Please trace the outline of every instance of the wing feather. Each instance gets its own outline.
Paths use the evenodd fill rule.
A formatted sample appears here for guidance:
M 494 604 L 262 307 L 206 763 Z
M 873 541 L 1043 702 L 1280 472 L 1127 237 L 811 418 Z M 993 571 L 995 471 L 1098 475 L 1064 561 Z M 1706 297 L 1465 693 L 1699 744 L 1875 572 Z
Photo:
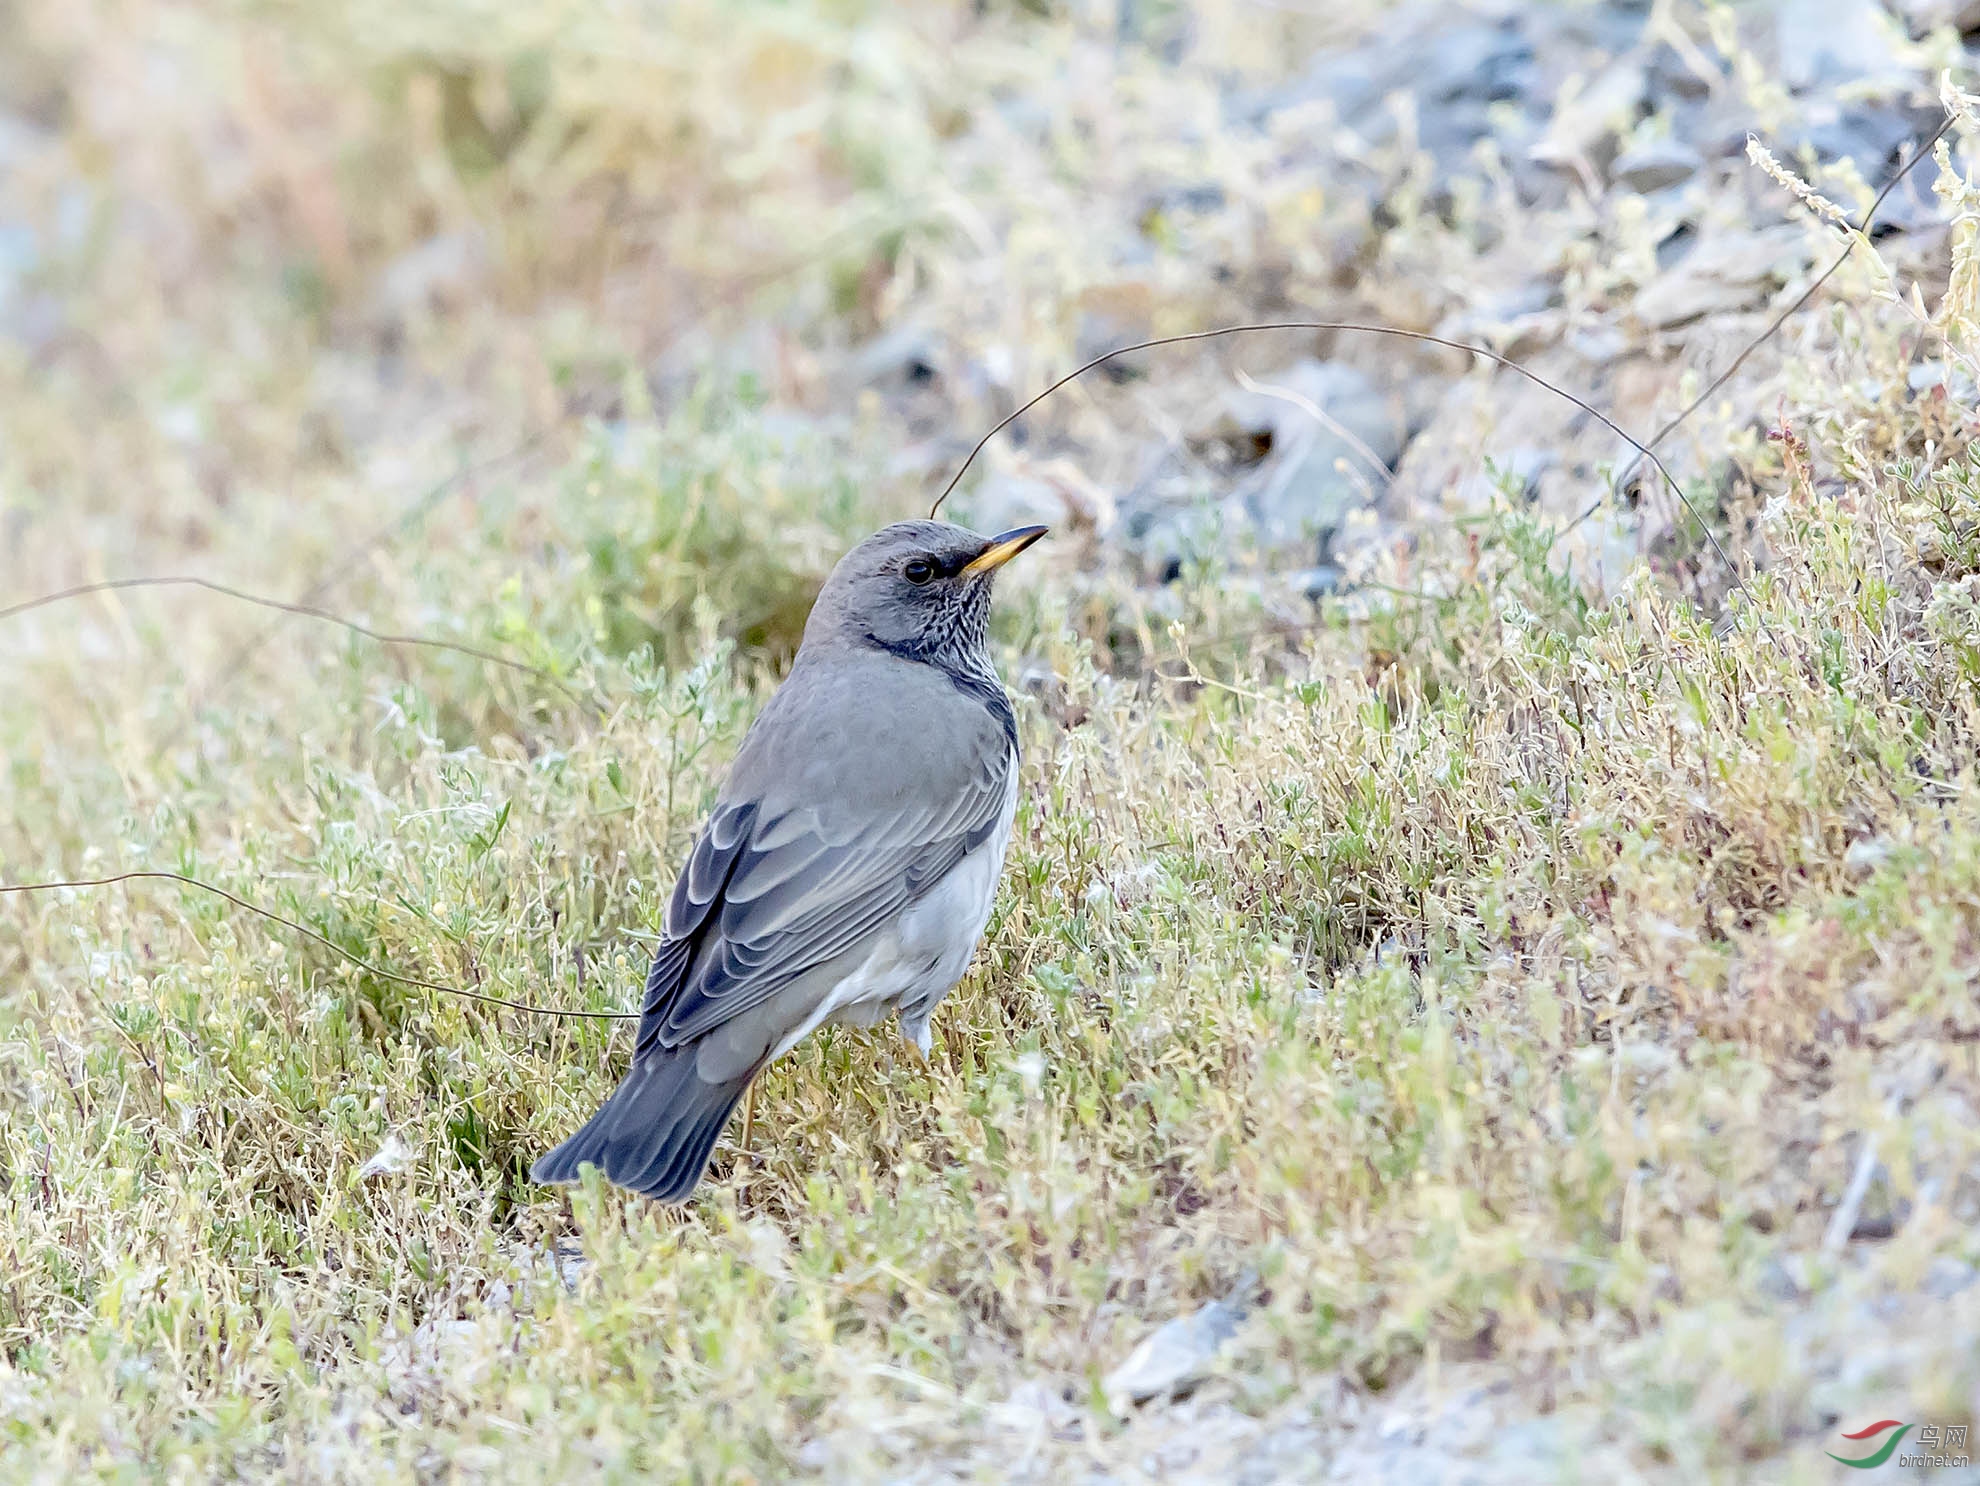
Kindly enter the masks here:
M 863 823 L 828 822 L 826 811 L 807 805 L 770 814 L 759 801 L 730 802 L 709 820 L 678 881 L 667 917 L 667 938 L 656 955 L 645 998 L 638 1048 L 676 1047 L 752 1010 L 805 973 L 847 952 L 886 925 L 996 830 L 1009 801 L 1016 756 L 999 748 L 950 797 L 923 808 L 902 809 Z
M 705 935 L 714 920 L 714 909 L 741 859 L 756 812 L 754 803 L 745 802 L 719 808 L 706 824 L 674 886 L 665 920 L 664 936 L 648 973 L 635 1055 L 636 1060 L 658 1041 L 663 1011 L 678 996 Z

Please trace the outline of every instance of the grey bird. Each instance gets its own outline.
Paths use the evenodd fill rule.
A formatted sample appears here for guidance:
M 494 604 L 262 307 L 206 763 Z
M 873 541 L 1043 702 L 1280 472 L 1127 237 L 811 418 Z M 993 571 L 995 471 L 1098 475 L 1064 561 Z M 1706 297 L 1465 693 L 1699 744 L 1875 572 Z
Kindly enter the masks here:
M 646 987 L 636 1048 L 626 1078 L 585 1126 L 534 1165 L 537 1183 L 571 1183 L 589 1162 L 614 1184 L 671 1203 L 691 1195 L 736 1104 L 759 1071 L 826 1023 L 871 1027 L 891 1012 L 924 1057 L 930 1048 L 929 1015 L 966 970 L 989 916 L 1017 804 L 1018 754 L 1015 716 L 986 648 L 993 574 L 1047 530 L 1033 525 L 989 538 L 936 520 L 889 525 L 841 559 L 814 602 L 792 670 L 751 727 L 674 888 Z

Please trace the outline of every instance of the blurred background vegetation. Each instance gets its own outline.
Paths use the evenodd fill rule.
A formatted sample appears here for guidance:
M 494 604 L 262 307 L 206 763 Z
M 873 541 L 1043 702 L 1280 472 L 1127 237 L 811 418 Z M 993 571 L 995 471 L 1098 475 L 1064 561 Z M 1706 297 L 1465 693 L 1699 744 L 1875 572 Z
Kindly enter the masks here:
M 188 575 L 521 660 L 530 673 L 186 589 L 110 591 L 0 617 L 0 884 L 166 867 L 218 884 L 393 972 L 590 1011 L 631 1006 L 675 865 L 834 559 L 878 523 L 924 512 L 981 431 L 1079 360 L 1132 338 L 1277 316 L 1376 322 L 1489 344 L 1646 433 L 1692 399 L 1853 237 L 1843 228 L 1952 107 L 1962 120 L 1817 298 L 1662 446 L 1696 513 L 1629 471 L 1628 449 L 1571 404 L 1460 353 L 1319 332 L 1136 356 L 1065 391 L 990 447 L 949 511 L 978 524 L 1054 523 L 1000 598 L 997 642 L 1024 721 L 1026 799 L 996 920 L 921 1069 L 883 1036 L 820 1038 L 765 1080 L 752 1154 L 728 1143 L 690 1211 L 531 1188 L 526 1167 L 614 1082 L 627 1039 L 441 1000 L 170 884 L 0 897 L 0 1474 L 23 1479 L 1141 1479 L 1818 1480 L 1839 1419 L 1969 1419 L 1980 1410 L 1976 975 L 1980 975 L 1980 469 L 1973 454 L 1980 250 L 1970 91 L 1980 14 L 1951 0 L 1352 5 L 1310 3 L 199 3 L 0 0 L 0 607 L 106 578 Z M 1180 1401 L 1114 1371 L 1139 1340 L 1211 1303 L 1235 1333 Z

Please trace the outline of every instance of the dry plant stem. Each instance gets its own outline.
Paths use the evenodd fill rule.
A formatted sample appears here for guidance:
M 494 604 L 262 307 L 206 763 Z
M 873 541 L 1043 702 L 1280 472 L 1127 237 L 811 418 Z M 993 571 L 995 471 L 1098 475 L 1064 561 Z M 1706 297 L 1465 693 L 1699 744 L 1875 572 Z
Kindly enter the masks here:
M 1290 388 L 1259 382 L 1240 369 L 1234 376 L 1240 386 L 1251 393 L 1285 402 L 1298 409 L 1351 447 L 1382 479 L 1385 484 L 1394 480 L 1394 470 L 1351 430 L 1330 415 L 1310 398 Z
M 1792 316 L 1800 311 L 1849 257 L 1874 220 L 1876 212 L 1891 192 L 1949 131 L 1957 117 L 1949 114 L 1936 131 L 1925 139 L 1880 191 L 1841 254 L 1741 352 L 1693 401 L 1660 428 L 1647 442 L 1639 441 L 1589 402 L 1524 366 L 1485 347 L 1401 328 L 1353 322 L 1296 320 L 1239 324 L 1135 342 L 1106 351 L 1058 378 L 998 422 L 976 442 L 929 509 L 932 519 L 990 441 L 1038 404 L 1088 372 L 1120 356 L 1158 347 L 1271 330 L 1317 330 L 1371 334 L 1413 340 L 1475 355 L 1514 372 L 1586 412 L 1635 449 L 1638 460 L 1649 459 L 1706 538 L 1737 585 L 1744 586 L 1740 570 L 1654 449 L 1724 385 L 1756 349 L 1773 337 Z M 1568 529 L 1578 526 L 1607 498 L 1606 494 L 1575 519 Z M 1637 461 L 1632 461 L 1617 484 L 1626 484 L 1636 471 Z
M 296 602 L 306 610 L 369 555 L 401 537 L 455 487 L 529 454 L 571 420 L 593 415 L 582 395 L 560 413 L 531 430 L 506 449 L 440 479 L 395 516 L 356 543 L 317 576 Z M 838 230 L 806 253 L 770 269 L 746 276 L 690 315 L 680 318 L 662 337 L 662 344 L 671 345 L 720 310 L 735 308 L 756 293 L 821 262 L 868 227 L 856 222 Z M 265 636 L 254 637 L 235 650 L 216 685 L 225 686 L 265 642 Z
M 334 624 L 350 632 L 388 646 L 439 649 L 475 658 L 542 680 L 583 705 L 598 705 L 547 669 L 516 660 L 487 649 L 441 638 L 382 632 L 311 604 L 285 601 L 251 593 L 201 577 L 178 575 L 163 575 L 97 581 L 68 588 L 0 608 L 0 622 L 69 599 L 97 593 L 149 588 L 194 587 L 264 608 Z
M 135 870 L 97 878 L 24 884 L 0 884 L 0 895 L 23 894 L 114 885 L 137 880 L 170 881 L 218 896 L 235 906 L 310 939 L 368 973 L 399 984 L 528 1014 L 595 1020 L 637 1020 L 640 1013 L 584 1011 L 538 1006 L 389 971 L 349 952 L 319 932 L 247 900 L 223 888 L 180 873 L 161 870 Z
M 997 423 L 977 441 L 929 509 L 932 519 L 990 441 L 1050 395 L 1118 356 L 1165 346 L 1275 330 L 1317 330 L 1370 334 L 1417 341 L 1471 354 L 1514 372 L 1592 416 L 1650 461 L 1699 527 L 1738 587 L 1744 588 L 1743 575 L 1654 448 L 1691 416 L 1838 271 L 1868 230 L 1885 198 L 1950 129 L 1957 118 L 1950 114 L 1880 190 L 1843 252 L 1682 410 L 1643 443 L 1586 400 L 1490 348 L 1416 331 L 1359 322 L 1300 320 L 1238 324 L 1146 340 L 1110 349 L 1061 376 Z M 309 603 L 368 551 L 399 533 L 464 478 L 521 455 L 548 436 L 555 424 L 531 432 L 509 450 L 439 482 L 402 515 L 369 537 L 314 583 L 301 602 L 285 603 L 194 577 L 130 578 L 82 585 L 0 609 L 0 620 L 58 601 L 95 592 L 151 586 L 193 586 L 269 608 L 333 623 L 381 643 L 447 649 L 539 677 L 582 702 L 578 694 L 549 672 L 469 645 L 424 637 L 382 634 Z M 408 985 L 529 1013 L 608 1020 L 636 1019 L 637 1013 L 583 1012 L 537 1007 L 400 975 L 370 965 L 311 930 L 210 885 L 173 873 L 135 872 L 102 879 L 0 886 L 0 894 L 104 885 L 141 878 L 168 879 L 201 888 L 315 940 L 372 973 Z M 258 636 L 234 655 L 227 671 L 234 674 L 262 641 Z M 1600 499 L 1573 521 L 1570 531 L 1600 507 Z M 746 1107 L 744 1149 L 748 1148 L 752 1103 Z M 1765 619 L 1754 610 L 1761 632 L 1774 639 Z M 1212 685 L 1190 664 L 1190 679 Z M 1627 483 L 1636 469 L 1633 461 L 1619 483 Z
M 359 542 L 323 573 L 298 597 L 297 604 L 306 610 L 370 552 L 404 532 L 458 485 L 525 455 L 547 438 L 564 420 L 560 418 L 541 425 L 498 454 L 460 468 L 435 483 L 398 516 Z M 267 641 L 266 630 L 249 638 L 232 652 L 218 674 L 217 687 L 224 687 L 243 672 L 247 664 Z M 189 714 L 197 712 L 198 706 L 188 709 Z
M 1588 414 L 1654 464 L 1674 494 L 1696 522 L 1737 584 L 1740 580 L 1736 565 L 1671 473 L 1655 452 L 1586 400 L 1515 361 L 1480 345 L 1397 327 L 1349 321 L 1315 320 L 1291 320 L 1235 324 L 1151 339 L 1117 347 L 1089 360 L 1057 379 L 997 423 L 978 440 L 930 508 L 931 520 L 989 442 L 1043 400 L 1088 372 L 1120 356 L 1149 349 L 1267 331 L 1304 330 L 1369 334 L 1420 342 L 1470 354 L 1517 373 Z
M 1344 322 L 1290 321 L 1232 325 L 1114 347 L 1060 377 L 997 423 L 977 441 L 930 508 L 932 520 L 990 440 L 1056 391 L 1118 356 L 1174 344 L 1277 329 L 1318 329 L 1376 334 L 1420 341 L 1473 354 L 1513 371 L 1595 417 L 1637 451 L 1637 459 L 1649 458 L 1739 582 L 1738 569 L 1654 450 L 1735 375 L 1752 353 L 1778 333 L 1846 262 L 1889 194 L 1951 129 L 1958 116 L 1950 114 L 1882 188 L 1842 252 L 1684 408 L 1642 443 L 1583 399 L 1521 365 L 1484 347 L 1393 327 Z M 462 480 L 525 454 L 549 435 L 556 424 L 545 424 L 507 450 L 440 481 L 404 512 L 352 548 L 294 604 L 254 595 L 194 577 L 129 578 L 86 584 L 0 608 L 0 620 L 69 598 L 118 589 L 170 585 L 196 586 L 266 607 L 331 622 L 385 644 L 433 646 L 476 657 L 537 676 L 577 696 L 549 672 L 477 648 L 443 640 L 379 633 L 315 606 L 312 601 L 369 552 L 398 535 Z M 1252 390 L 1294 402 L 1338 433 L 1347 432 L 1304 398 L 1258 384 L 1240 372 L 1239 381 Z M 228 672 L 236 672 L 263 640 L 258 636 L 231 656 Z M 1359 440 L 1350 439 L 1365 459 L 1386 476 L 1392 473 Z M 1625 487 L 1635 475 L 1637 460 L 1622 471 L 1615 484 Z M 1603 503 L 1599 499 L 1577 516 L 1568 529 L 1577 527 Z
M 1980 792 L 1979 462 L 1956 407 L 1889 387 L 1917 332 L 1864 255 L 1684 424 L 1671 469 L 1726 451 L 1721 418 L 1794 344 L 1794 465 L 1842 472 L 1835 500 L 1794 480 L 1761 519 L 1768 564 L 1715 626 L 1688 595 L 1732 588 L 1646 459 L 1634 487 L 1683 526 L 1684 571 L 1592 599 L 1516 507 L 1397 555 L 1395 597 L 1298 606 L 1192 591 L 1152 614 L 1108 586 L 1069 616 L 1048 592 L 1003 613 L 1002 636 L 1052 681 L 1020 714 L 1028 782 L 983 951 L 933 1029 L 950 1054 L 908 1078 L 859 1037 L 810 1041 L 761 1080 L 766 1159 L 726 1138 L 706 1197 L 687 1213 L 523 1182 L 528 1161 L 609 1092 L 630 1048 L 611 1021 L 537 1021 L 394 984 L 207 894 L 165 881 L 0 900 L 0 1480 L 83 1480 L 113 1461 L 146 1478 L 391 1480 L 426 1466 L 525 1479 L 832 1479 L 1129 1476 L 1174 1453 L 1207 1481 L 1298 1469 L 1434 1478 L 1454 1427 L 1490 1430 L 1480 1469 L 1507 1479 L 1732 1480 L 1826 1469 L 1824 1415 L 1854 1358 L 1897 1399 L 1980 1397 L 1980 1284 L 1963 1288 L 1979 1156 Z M 819 545 L 776 545 L 783 515 L 847 533 L 905 489 L 865 439 L 784 440 L 755 388 L 715 387 L 680 419 L 635 409 L 595 492 L 578 409 L 524 403 L 488 351 L 542 344 L 615 365 L 633 314 L 707 304 L 743 249 L 802 253 L 836 205 L 951 180 L 990 232 L 966 244 L 929 212 L 773 318 L 833 346 L 900 315 L 965 338 L 989 302 L 1070 325 L 1088 287 L 1059 270 L 1142 220 L 1143 182 L 1187 151 L 1227 206 L 1175 212 L 1157 300 L 1214 303 L 1213 256 L 1258 284 L 1335 170 L 1198 135 L 1250 54 L 1206 50 L 1235 16 L 1276 74 L 1294 33 L 1240 5 L 1156 67 L 1100 7 L 766 7 L 702 1 L 557 13 L 441 0 L 286 64 L 288 21 L 351 30 L 344 7 L 120 7 L 118 28 L 76 28 L 61 0 L 22 0 L 27 31 L 49 37 L 51 185 L 94 148 L 91 194 L 130 225 L 38 281 L 77 336 L 18 366 L 4 434 L 37 493 L 21 575 L 82 552 L 150 459 L 167 489 L 145 573 L 200 573 L 289 601 L 452 469 L 565 412 L 536 453 L 460 487 L 309 604 L 534 660 L 613 705 L 594 737 L 549 687 L 461 657 L 411 658 L 296 620 L 237 677 L 207 676 L 195 750 L 152 756 L 183 708 L 139 665 L 111 666 L 84 691 L 15 642 L 57 607 L 0 632 L 0 881 L 168 864 L 284 913 L 381 966 L 527 1002 L 635 1012 L 657 895 L 764 695 L 762 667 L 677 607 L 698 586 L 731 618 L 799 614 Z M 315 261 L 305 189 L 348 221 L 355 291 L 434 233 L 481 225 L 493 252 L 403 315 L 356 303 L 297 334 L 270 264 Z M 1234 1310 L 1267 1269 L 1212 1384 L 1269 1409 L 1105 1411 L 1093 1380 L 1215 1297 Z M 179 589 L 130 603 L 147 654 L 185 601 L 186 654 L 210 666 L 282 615 Z M 536 94 L 508 60 L 542 36 L 554 84 L 510 165 L 463 182 L 442 115 L 497 136 Z M 227 98 L 244 56 L 281 95 L 242 237 Z M 549 646 L 445 605 L 524 571 L 523 621 L 602 608 L 613 629 L 551 624 Z M 1235 368 L 1329 343 L 1356 359 L 1402 343 L 1296 334 L 1126 359 Z M 1067 156 L 1067 67 L 1119 66 L 1098 150 Z M 1663 424 L 1843 248 L 1815 260 L 1631 431 Z M 1256 695 L 1130 678 L 1180 639 L 1199 674 Z M 1822 1246 L 1873 1130 L 1880 1153 L 1831 1260 Z M 1390 245 L 1457 260 L 1462 237 L 1427 214 Z M 151 211 L 207 249 L 140 260 Z M 1702 488 L 1693 498 L 1742 567 L 1748 529 Z M 665 668 L 619 665 L 664 613 Z M 353 461 L 283 415 L 321 404 Z M 1499 370 L 1440 351 L 1466 380 L 1512 390 Z M 1226 236 L 1255 192 L 1268 235 Z M 438 449 L 423 412 L 472 420 Z M 1139 424 L 1144 382 L 1102 400 Z M 1586 498 L 1635 456 L 1616 439 Z M 1351 222 L 1316 247 L 1382 245 Z M 281 491 L 324 502 L 290 528 Z
M 1646 440 L 1649 449 L 1654 449 L 1698 410 L 1735 375 L 1752 353 L 1778 333 L 1788 320 L 1798 313 L 1845 263 L 1868 232 L 1880 207 L 1890 194 L 1951 129 L 1958 117 L 1950 113 L 1935 132 L 1926 138 L 1877 194 L 1840 254 L 1789 305 L 1782 309 L 1756 339 L 1748 343 L 1704 389 Z M 1617 488 L 1626 488 L 1636 475 L 1637 462 L 1633 460 L 1616 481 Z M 1601 506 L 1603 498 L 1596 500 L 1571 523 L 1568 529 L 1575 529 Z

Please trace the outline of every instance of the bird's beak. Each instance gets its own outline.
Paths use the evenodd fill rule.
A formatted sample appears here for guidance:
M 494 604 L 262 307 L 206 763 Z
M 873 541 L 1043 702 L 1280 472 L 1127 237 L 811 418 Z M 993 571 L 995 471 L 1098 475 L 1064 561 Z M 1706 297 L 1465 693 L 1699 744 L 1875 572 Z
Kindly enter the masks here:
M 962 575 L 974 575 L 991 572 L 1002 566 L 1046 534 L 1050 528 L 1042 524 L 1010 530 L 992 538 L 982 552 L 961 569 Z

